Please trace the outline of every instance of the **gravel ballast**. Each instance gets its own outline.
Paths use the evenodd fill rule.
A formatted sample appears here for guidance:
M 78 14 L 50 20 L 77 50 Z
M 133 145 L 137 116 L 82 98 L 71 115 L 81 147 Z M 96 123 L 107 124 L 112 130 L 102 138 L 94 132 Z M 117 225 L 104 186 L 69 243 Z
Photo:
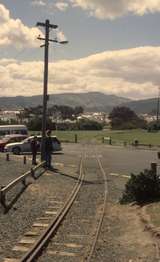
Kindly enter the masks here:
M 50 200 L 54 198 L 60 198 L 65 201 L 66 198 L 70 192 L 76 182 L 77 173 L 80 159 L 78 152 L 73 164 L 73 156 L 68 157 L 60 154 L 53 155 L 53 161 L 54 167 L 58 168 L 57 172 L 51 172 L 49 171 L 44 174 L 38 179 L 34 181 L 32 179 L 31 183 L 23 193 L 7 214 L 3 214 L 1 207 L 0 218 L 0 261 L 3 261 L 3 258 L 8 257 L 13 257 L 13 253 L 12 249 L 21 239 L 26 232 L 30 230 L 33 224 L 38 217 L 42 217 L 50 204 Z M 13 177 L 16 178 L 18 173 L 17 172 L 17 165 L 21 166 L 17 157 L 17 159 L 11 166 L 11 162 L 7 162 L 8 166 L 8 170 L 7 167 L 6 162 L 1 161 L 2 167 L 4 163 L 5 165 L 3 175 L 6 176 L 12 165 L 12 175 L 4 181 L 9 182 Z M 20 171 L 19 174 L 23 171 L 18 169 Z M 13 168 L 13 164 L 16 166 Z M 30 168 L 30 165 L 27 167 Z

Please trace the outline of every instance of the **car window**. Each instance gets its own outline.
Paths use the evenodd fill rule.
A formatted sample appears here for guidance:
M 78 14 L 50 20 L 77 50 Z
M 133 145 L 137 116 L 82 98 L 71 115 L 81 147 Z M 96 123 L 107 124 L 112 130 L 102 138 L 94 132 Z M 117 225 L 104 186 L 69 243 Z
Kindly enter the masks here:
M 60 144 L 60 142 L 56 137 L 52 137 L 52 142 L 55 143 Z
M 21 142 L 23 138 L 21 137 L 16 137 L 15 140 L 17 142 Z
M 17 138 L 10 138 L 9 141 L 11 143 L 18 141 L 15 139 Z
M 25 137 L 17 137 L 17 141 L 20 142 L 25 139 L 23 138 Z
M 33 136 L 32 136 L 30 137 L 29 137 L 23 140 L 24 143 L 30 143 L 33 138 Z
M 25 143 L 26 143 L 30 142 L 30 138 L 27 138 L 22 141 Z

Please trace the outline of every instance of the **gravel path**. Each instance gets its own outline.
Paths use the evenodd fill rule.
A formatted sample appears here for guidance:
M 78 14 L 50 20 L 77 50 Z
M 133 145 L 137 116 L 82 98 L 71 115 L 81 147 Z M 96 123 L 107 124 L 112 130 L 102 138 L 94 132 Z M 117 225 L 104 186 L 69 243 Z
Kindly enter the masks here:
M 16 257 L 12 250 L 13 247 L 21 240 L 23 235 L 28 231 L 30 231 L 32 226 L 36 219 L 44 215 L 45 210 L 49 207 L 51 199 L 60 197 L 65 200 L 72 188 L 76 181 L 77 174 L 80 158 L 79 153 L 74 161 L 74 166 L 73 163 L 73 159 L 69 156 L 70 157 L 65 156 L 65 162 L 63 155 L 59 154 L 53 156 L 53 160 L 54 166 L 58 169 L 56 173 L 50 171 L 45 173 L 38 179 L 34 181 L 31 181 L 32 183 L 21 196 L 10 211 L 4 215 L 1 211 L 0 218 L 0 261 L 3 261 L 3 257 Z M 4 176 L 11 167 L 11 162 L 6 162 L 9 164 L 8 169 L 5 165 L 5 170 Z M 17 176 L 17 171 L 15 175 L 15 170 L 17 170 L 12 168 L 12 176 Z M 15 168 L 18 164 L 18 159 L 15 163 Z

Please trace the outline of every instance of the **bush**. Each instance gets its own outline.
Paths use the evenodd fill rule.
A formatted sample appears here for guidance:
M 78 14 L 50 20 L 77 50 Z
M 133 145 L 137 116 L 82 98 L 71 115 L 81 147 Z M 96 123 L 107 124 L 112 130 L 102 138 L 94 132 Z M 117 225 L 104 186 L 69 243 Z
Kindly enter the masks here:
M 148 132 L 155 132 L 159 130 L 160 130 L 160 121 L 156 122 L 158 121 L 153 121 L 149 123 L 148 126 Z
M 80 130 L 102 130 L 103 128 L 103 124 L 93 120 L 86 119 L 82 119 L 78 121 L 77 124 L 77 129 Z
M 34 117 L 36 118 L 31 119 L 27 124 L 28 129 L 31 131 L 40 131 L 42 128 L 42 119 L 39 117 L 40 118 L 36 117 L 38 118 Z M 46 129 L 56 130 L 55 129 L 55 123 L 52 123 L 50 119 L 47 119 L 46 124 Z
M 158 176 L 151 170 L 144 170 L 144 172 L 142 172 L 138 175 L 131 174 L 131 178 L 128 181 L 125 186 L 125 190 L 120 201 L 121 204 L 132 202 L 136 202 L 135 201 L 140 204 L 156 200 L 156 199 L 160 198 L 160 180 Z

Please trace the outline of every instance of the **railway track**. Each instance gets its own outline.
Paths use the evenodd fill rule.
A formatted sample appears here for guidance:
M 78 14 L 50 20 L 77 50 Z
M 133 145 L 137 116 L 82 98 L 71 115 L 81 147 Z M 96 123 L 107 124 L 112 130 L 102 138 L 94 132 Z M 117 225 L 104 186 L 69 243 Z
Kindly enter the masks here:
M 97 240 L 98 242 L 99 233 L 100 235 L 101 228 L 105 214 L 106 206 L 108 191 L 108 187 L 106 175 L 105 171 L 99 158 L 97 156 L 97 161 L 103 177 L 104 183 L 104 197 L 102 205 L 100 209 L 100 212 L 97 221 L 97 226 L 93 232 L 93 239 L 92 243 L 90 247 L 87 251 L 84 257 L 85 259 L 85 261 L 89 262 L 91 261 L 95 251 Z
M 47 261 L 45 262 L 54 261 L 91 261 L 93 256 L 96 245 L 103 220 L 105 210 L 105 206 L 107 198 L 107 186 L 106 175 L 99 157 L 95 153 L 93 157 L 87 157 L 84 153 L 79 166 L 79 176 L 76 184 L 65 203 L 61 198 L 51 199 L 51 206 L 45 213 L 43 217 L 39 218 L 37 222 L 34 223 L 31 231 L 26 233 L 17 246 L 13 247 L 14 256 L 4 260 L 4 262 L 16 262 Z

